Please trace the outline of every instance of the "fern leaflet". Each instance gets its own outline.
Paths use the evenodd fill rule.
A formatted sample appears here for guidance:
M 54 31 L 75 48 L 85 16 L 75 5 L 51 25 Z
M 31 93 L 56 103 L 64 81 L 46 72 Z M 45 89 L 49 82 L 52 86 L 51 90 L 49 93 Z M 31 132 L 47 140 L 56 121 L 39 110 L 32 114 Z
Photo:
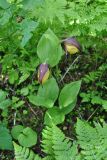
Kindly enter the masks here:
M 18 145 L 14 142 L 13 142 L 15 153 L 15 159 L 18 160 L 41 160 L 43 159 L 38 156 L 39 155 L 34 154 L 34 152 L 30 150 L 29 149 L 29 148 L 22 147 Z
M 77 145 L 75 144 L 71 145 L 73 144 L 69 141 L 69 139 L 65 137 L 65 136 L 62 132 L 57 126 L 53 125 L 52 127 L 47 126 L 43 131 L 43 137 L 42 144 L 43 150 L 44 152 L 52 157 L 52 160 L 75 160 L 77 153 Z
M 85 159 L 86 160 L 107 160 L 107 125 L 105 124 L 104 123 L 103 127 L 99 124 L 95 124 L 96 126 L 95 128 L 91 127 L 87 122 L 82 121 L 78 119 L 77 126 L 76 125 L 76 130 L 78 137 L 78 142 L 80 146 L 82 155 L 84 155 Z

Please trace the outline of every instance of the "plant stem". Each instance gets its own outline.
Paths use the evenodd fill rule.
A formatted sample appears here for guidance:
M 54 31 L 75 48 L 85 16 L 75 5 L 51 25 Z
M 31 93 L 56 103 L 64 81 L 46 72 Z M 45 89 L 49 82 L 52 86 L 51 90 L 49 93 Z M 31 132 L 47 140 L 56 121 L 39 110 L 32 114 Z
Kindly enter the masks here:
M 60 82 L 63 81 L 63 80 L 68 72 L 69 72 L 72 67 L 76 62 L 76 60 L 77 62 L 80 57 L 80 54 L 73 62 L 67 69 L 65 73 L 62 77 L 60 81 Z
M 89 121 L 98 109 L 100 107 L 97 107 L 94 111 L 89 117 L 87 120 L 87 123 Z
M 16 110 L 14 114 L 14 119 L 13 124 L 15 127 L 16 123 Z

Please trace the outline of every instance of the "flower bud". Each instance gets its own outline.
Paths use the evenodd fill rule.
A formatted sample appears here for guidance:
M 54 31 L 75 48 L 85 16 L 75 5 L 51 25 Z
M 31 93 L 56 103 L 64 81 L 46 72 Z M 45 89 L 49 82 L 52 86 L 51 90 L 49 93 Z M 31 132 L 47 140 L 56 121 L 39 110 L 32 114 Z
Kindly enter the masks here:
M 42 64 L 39 66 L 38 73 L 38 79 L 39 83 L 43 84 L 44 83 L 46 82 L 49 77 L 50 73 L 48 66 L 48 64 Z
M 72 54 L 74 54 L 80 51 L 81 49 L 80 45 L 74 37 L 69 37 L 71 38 L 68 38 L 62 41 L 62 46 L 66 53 L 67 55 L 67 53 Z

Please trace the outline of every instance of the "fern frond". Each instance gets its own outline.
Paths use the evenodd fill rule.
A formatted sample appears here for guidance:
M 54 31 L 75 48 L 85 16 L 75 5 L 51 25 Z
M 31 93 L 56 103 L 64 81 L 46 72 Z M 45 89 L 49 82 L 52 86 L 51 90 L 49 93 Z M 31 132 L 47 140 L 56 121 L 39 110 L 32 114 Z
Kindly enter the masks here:
M 33 151 L 29 150 L 29 148 L 22 147 L 18 145 L 14 142 L 13 142 L 15 154 L 15 159 L 18 160 L 42 160 L 42 158 L 35 154 L 34 153 Z
M 90 126 L 87 122 L 82 121 L 78 119 L 77 126 L 76 125 L 76 130 L 78 137 L 78 142 L 82 150 L 81 152 L 83 156 L 84 154 L 85 160 L 107 160 L 107 124 L 104 124 L 103 127 L 99 124 L 96 124 L 96 127 L 94 128 Z
M 51 156 L 46 156 L 46 157 L 41 160 L 53 160 Z
M 54 125 L 50 126 L 52 127 L 47 126 L 43 131 L 42 134 L 43 132 L 43 137 L 42 144 L 43 150 L 44 152 L 52 157 L 52 160 L 75 160 L 75 158 L 77 154 L 77 145 L 75 144 L 71 145 L 73 144 L 68 140 L 70 139 L 66 138 L 62 131 L 56 126 Z
M 44 0 L 44 2 L 40 4 L 42 5 L 37 8 L 36 9 L 33 13 L 33 15 L 34 15 L 39 18 L 39 21 L 51 22 L 52 23 L 55 18 L 59 19 L 59 22 L 60 20 L 63 24 L 64 23 L 65 17 L 65 13 L 66 13 L 65 11 L 67 3 L 67 1 L 65 0 L 60 0 L 62 1 L 56 0 Z

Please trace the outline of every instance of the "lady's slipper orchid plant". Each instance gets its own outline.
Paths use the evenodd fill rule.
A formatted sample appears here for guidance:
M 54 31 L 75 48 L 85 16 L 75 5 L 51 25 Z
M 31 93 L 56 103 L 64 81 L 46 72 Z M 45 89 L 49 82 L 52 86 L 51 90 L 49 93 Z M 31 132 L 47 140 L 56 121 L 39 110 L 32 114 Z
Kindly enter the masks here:
M 67 55 L 67 53 L 72 54 L 74 54 L 80 51 L 81 49 L 80 45 L 74 37 L 69 37 L 71 38 L 64 39 L 61 44 L 66 53 Z
M 40 64 L 38 71 L 38 79 L 39 83 L 44 84 L 47 80 L 49 78 L 50 72 L 48 66 L 48 64 L 47 64 L 43 63 L 45 64 Z

